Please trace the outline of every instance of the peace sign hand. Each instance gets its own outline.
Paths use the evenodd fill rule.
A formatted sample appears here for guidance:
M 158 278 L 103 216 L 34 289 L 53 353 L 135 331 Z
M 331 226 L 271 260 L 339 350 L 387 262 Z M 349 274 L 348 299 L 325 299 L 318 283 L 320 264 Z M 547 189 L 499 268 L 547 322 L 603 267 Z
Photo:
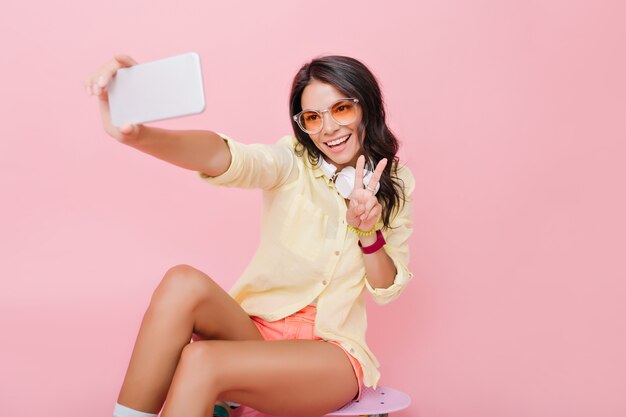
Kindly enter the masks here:
M 387 159 L 385 158 L 378 163 L 366 189 L 363 185 L 363 172 L 365 164 L 365 157 L 362 155 L 357 159 L 354 190 L 349 198 L 350 202 L 347 209 L 346 219 L 349 225 L 363 231 L 369 231 L 374 227 L 382 212 L 382 206 L 378 201 L 374 194 L 379 182 L 381 176 L 387 164 Z

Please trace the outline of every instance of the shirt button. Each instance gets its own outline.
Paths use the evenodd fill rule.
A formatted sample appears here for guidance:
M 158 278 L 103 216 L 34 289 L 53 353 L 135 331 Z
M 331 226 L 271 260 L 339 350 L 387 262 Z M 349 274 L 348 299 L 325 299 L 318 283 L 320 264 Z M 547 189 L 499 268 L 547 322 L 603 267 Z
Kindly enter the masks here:
M 353 353 L 354 353 L 354 348 L 350 348 L 350 352 Z
M 341 255 L 340 254 L 340 251 L 336 251 L 333 253 L 337 256 Z
M 323 285 L 327 285 L 327 280 L 323 280 L 322 283 Z

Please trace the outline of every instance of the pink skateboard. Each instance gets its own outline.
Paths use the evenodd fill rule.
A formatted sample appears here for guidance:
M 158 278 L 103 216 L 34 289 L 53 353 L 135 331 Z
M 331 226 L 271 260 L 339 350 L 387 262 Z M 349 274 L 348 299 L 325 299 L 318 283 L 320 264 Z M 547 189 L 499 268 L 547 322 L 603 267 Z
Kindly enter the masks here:
M 327 414 L 327 416 L 355 416 L 378 417 L 385 417 L 390 413 L 402 410 L 408 407 L 411 402 L 410 397 L 406 394 L 400 391 L 387 387 L 380 386 L 375 390 L 364 386 L 360 401 L 354 401 L 334 412 Z
M 347 404 L 338 410 L 326 415 L 326 417 L 337 416 L 364 417 L 386 417 L 391 413 L 405 409 L 410 405 L 411 401 L 408 395 L 400 391 L 390 388 L 381 386 L 374 390 L 371 388 L 363 388 L 361 399 Z M 273 417 L 243 406 L 233 410 L 231 414 L 223 414 L 224 416 L 241 417 Z M 218 413 L 217 415 L 221 417 L 223 415 Z

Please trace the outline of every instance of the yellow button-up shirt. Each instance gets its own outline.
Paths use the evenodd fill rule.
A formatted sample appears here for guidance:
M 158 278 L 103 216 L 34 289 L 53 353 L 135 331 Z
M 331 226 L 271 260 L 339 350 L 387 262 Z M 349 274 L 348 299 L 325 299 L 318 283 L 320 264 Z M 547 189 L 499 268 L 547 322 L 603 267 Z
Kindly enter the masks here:
M 386 242 L 384 249 L 393 261 L 397 271 L 393 284 L 387 288 L 373 288 L 367 280 L 362 253 L 358 245 L 358 236 L 347 229 L 345 201 L 334 188 L 334 183 L 328 179 L 318 167 L 311 167 L 307 157 L 299 157 L 293 152 L 297 142 L 294 136 L 286 136 L 274 144 L 243 144 L 221 135 L 226 140 L 232 155 L 231 163 L 226 172 L 214 178 L 199 172 L 201 177 L 211 184 L 245 188 L 261 188 L 263 192 L 263 209 L 261 241 L 253 259 L 229 292 L 247 313 L 271 321 L 279 320 L 316 301 L 317 307 L 315 334 L 322 339 L 337 341 L 355 357 L 362 366 L 365 386 L 376 387 L 380 374 L 378 370 L 379 363 L 366 344 L 365 336 L 367 323 L 364 295 L 366 289 L 378 304 L 384 304 L 398 297 L 413 275 L 408 271 L 409 252 L 408 242 L 412 231 L 411 198 L 415 183 L 411 173 L 404 165 L 398 169 L 398 175 L 404 182 L 407 201 L 391 221 L 391 228 L 383 232 Z

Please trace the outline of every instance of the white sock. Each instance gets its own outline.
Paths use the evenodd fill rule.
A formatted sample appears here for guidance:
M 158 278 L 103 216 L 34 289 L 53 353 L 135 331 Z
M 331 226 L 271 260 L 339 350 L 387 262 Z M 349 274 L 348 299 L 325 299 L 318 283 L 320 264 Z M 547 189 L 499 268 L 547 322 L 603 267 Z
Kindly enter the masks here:
M 153 414 L 139 411 L 129 408 L 118 403 L 116 403 L 113 413 L 113 417 L 157 417 L 157 414 Z

